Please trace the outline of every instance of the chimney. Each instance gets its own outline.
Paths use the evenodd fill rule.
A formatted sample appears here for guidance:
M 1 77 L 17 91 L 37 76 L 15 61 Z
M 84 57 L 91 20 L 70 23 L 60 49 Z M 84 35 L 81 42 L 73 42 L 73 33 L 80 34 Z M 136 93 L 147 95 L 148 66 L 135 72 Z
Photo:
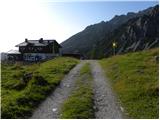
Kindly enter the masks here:
M 25 42 L 28 42 L 28 40 L 29 39 L 25 38 Z
M 39 41 L 39 43 L 43 43 L 43 38 L 40 38 Z

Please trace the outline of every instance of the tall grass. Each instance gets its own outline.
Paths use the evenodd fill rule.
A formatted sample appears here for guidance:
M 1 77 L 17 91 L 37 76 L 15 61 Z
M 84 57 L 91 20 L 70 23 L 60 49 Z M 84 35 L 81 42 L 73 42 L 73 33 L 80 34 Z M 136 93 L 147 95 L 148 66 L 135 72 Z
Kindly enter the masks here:
M 155 56 L 158 56 L 158 52 L 159 52 L 158 48 L 156 49 L 148 50 L 146 51 L 133 53 L 129 53 L 125 55 L 119 55 L 106 59 L 101 59 L 100 63 L 106 72 L 107 75 L 111 80 L 113 87 L 119 98 L 127 116 L 130 118 L 142 118 L 146 119 L 153 118 L 158 118 L 159 116 L 159 107 L 158 109 L 159 103 L 159 99 L 158 101 L 159 95 L 159 84 L 158 77 L 159 77 L 158 73 L 159 69 L 158 70 L 159 63 L 156 61 Z
M 27 118 L 32 115 L 33 110 L 38 106 L 40 102 L 46 98 L 55 88 L 60 82 L 64 75 L 68 73 L 78 62 L 76 59 L 67 57 L 61 57 L 39 64 L 27 65 L 25 66 L 16 64 L 12 66 L 4 65 L 2 65 L 2 91 L 1 89 L 2 94 L 1 99 L 2 97 L 2 108 L 1 117 L 4 118 L 13 118 L 11 119 L 18 118 Z M 31 73 L 32 77 L 26 81 L 22 80 L 24 74 L 28 74 L 26 73 Z

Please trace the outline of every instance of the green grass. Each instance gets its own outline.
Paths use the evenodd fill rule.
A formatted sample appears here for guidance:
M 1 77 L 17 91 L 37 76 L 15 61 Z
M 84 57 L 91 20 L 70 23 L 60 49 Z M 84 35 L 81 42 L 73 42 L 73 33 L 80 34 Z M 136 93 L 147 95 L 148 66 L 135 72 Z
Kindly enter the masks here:
M 104 59 L 100 60 L 100 63 L 104 69 L 107 75 L 111 80 L 111 82 L 115 91 L 116 92 L 125 111 L 124 111 L 129 118 L 148 118 L 146 119 L 153 118 L 159 118 L 159 99 L 158 101 L 159 95 L 159 83 L 158 79 L 159 75 L 158 73 L 159 71 L 158 69 L 159 63 L 156 62 L 155 57 L 155 56 L 159 54 L 159 52 L 158 48 L 146 51 L 133 53 L 129 53 L 124 55 L 119 55 L 106 59 Z
M 11 119 L 18 118 L 28 118 L 32 113 L 34 109 L 38 106 L 40 102 L 46 98 L 55 88 L 60 82 L 64 75 L 68 73 L 78 62 L 76 59 L 67 57 L 61 57 L 51 60 L 47 61 L 47 62 L 30 65 L 24 65 L 18 64 L 10 65 L 2 64 L 1 69 L 2 74 L 1 83 L 1 108 L 2 106 L 1 113 L 1 117 L 4 118 L 13 118 Z M 24 82 L 21 77 L 25 74 L 23 73 L 32 73 L 32 78 Z
M 92 80 L 92 76 L 90 71 L 90 67 L 88 63 L 84 65 L 80 71 L 80 75 L 77 81 L 76 82 L 76 86 L 71 95 L 64 103 L 62 107 L 61 114 L 61 118 L 66 119 L 83 119 L 94 118 L 93 101 Z

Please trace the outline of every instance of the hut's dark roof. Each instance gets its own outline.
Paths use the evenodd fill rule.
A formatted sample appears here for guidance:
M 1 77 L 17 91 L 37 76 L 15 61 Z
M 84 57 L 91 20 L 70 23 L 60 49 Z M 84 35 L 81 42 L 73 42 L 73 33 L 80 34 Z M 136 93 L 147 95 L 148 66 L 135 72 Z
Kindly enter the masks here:
M 22 46 L 26 46 L 30 44 L 30 45 L 35 46 L 46 46 L 52 43 L 54 44 L 58 44 L 60 48 L 62 46 L 56 42 L 58 41 L 54 40 L 27 40 L 15 46 L 17 47 Z

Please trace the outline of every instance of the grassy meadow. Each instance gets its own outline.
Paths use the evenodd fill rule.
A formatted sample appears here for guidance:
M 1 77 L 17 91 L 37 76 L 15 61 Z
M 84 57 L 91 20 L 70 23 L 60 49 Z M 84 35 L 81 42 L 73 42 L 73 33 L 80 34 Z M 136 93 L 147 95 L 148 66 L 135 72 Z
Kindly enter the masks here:
M 64 76 L 66 74 L 79 62 L 77 59 L 66 57 L 59 57 L 54 59 L 46 62 L 29 65 L 14 64 L 12 65 L 2 64 L 1 67 L 1 118 L 13 118 L 11 119 L 18 118 L 27 118 L 32 115 L 33 110 L 37 107 L 39 103 L 45 99 L 54 89 L 60 82 Z M 30 77 L 26 79 L 22 79 L 24 75 L 25 74 L 30 74 Z
M 144 118 L 142 119 L 148 118 L 146 119 L 153 118 L 159 118 L 159 64 L 155 57 L 159 55 L 159 49 L 158 48 L 139 52 L 134 53 L 130 53 L 123 55 L 117 55 L 110 58 L 100 60 L 100 63 L 104 69 L 107 76 L 109 77 L 114 90 L 117 94 L 117 95 L 120 100 L 121 104 L 123 107 L 127 117 L 130 118 Z
M 94 114 L 93 105 L 94 107 L 93 98 L 93 90 L 92 79 L 93 79 L 91 74 L 89 62 L 82 67 L 80 71 L 80 75 L 77 80 L 75 88 L 72 93 L 69 97 L 64 103 L 62 107 L 61 114 L 61 118 L 66 119 L 89 119 L 94 118 Z

